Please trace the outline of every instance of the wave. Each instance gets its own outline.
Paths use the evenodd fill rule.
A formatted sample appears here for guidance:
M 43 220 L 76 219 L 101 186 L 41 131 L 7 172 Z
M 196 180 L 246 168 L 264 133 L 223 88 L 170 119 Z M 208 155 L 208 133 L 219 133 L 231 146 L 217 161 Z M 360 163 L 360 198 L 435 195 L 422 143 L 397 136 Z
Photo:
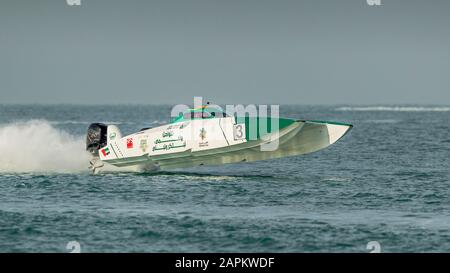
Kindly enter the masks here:
M 63 121 L 48 121 L 49 124 L 54 125 L 64 125 L 68 124 L 75 125 L 88 125 L 92 123 L 93 122 L 87 121 L 83 121 L 69 120 L 65 120 Z M 128 122 L 123 122 L 109 121 L 103 123 L 110 124 L 118 125 L 125 124 L 133 124 L 135 123 Z
M 88 125 L 92 123 L 92 121 L 86 121 L 68 120 L 65 120 L 61 121 L 47 121 L 52 125 Z M 101 123 L 104 123 L 110 125 L 133 125 L 137 124 L 136 122 L 122 121 L 104 121 Z M 157 125 L 169 123 L 166 121 L 159 120 L 155 120 L 149 123 L 152 125 Z
M 341 111 L 383 111 L 404 112 L 446 112 L 450 111 L 450 107 L 448 106 L 436 107 L 429 107 L 409 106 L 369 106 L 365 107 L 341 107 L 336 109 L 336 110 Z
M 87 171 L 89 159 L 89 155 L 85 150 L 84 137 L 72 135 L 56 128 L 48 121 L 44 120 L 31 120 L 0 125 L 0 172 L 5 173 L 50 172 L 65 173 L 80 172 Z
M 49 124 L 54 125 L 63 125 L 67 124 L 80 125 L 87 125 L 91 123 L 92 122 L 83 121 L 67 120 L 65 121 L 49 121 Z
M 380 124 L 389 123 L 393 124 L 391 123 L 397 123 L 401 121 L 399 120 L 390 119 L 387 119 L 383 120 L 365 120 L 361 122 L 368 123 L 375 123 Z

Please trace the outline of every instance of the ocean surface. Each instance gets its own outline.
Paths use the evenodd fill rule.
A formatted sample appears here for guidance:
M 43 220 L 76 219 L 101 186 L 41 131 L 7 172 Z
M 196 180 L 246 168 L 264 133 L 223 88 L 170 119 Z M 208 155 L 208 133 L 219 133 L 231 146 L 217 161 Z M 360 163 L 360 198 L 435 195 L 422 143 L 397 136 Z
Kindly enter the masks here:
M 87 170 L 88 158 L 84 151 L 86 128 L 92 122 L 116 123 L 125 135 L 143 127 L 156 126 L 168 123 L 171 106 L 79 106 L 69 105 L 47 106 L 0 106 L 0 252 L 68 252 L 67 242 L 78 241 L 82 252 L 368 252 L 367 243 L 373 241 L 379 242 L 382 252 L 450 252 L 450 106 L 280 106 L 281 117 L 348 122 L 354 125 L 353 130 L 337 143 L 324 150 L 309 155 L 266 161 L 179 170 L 159 173 L 130 173 L 116 172 L 94 175 Z

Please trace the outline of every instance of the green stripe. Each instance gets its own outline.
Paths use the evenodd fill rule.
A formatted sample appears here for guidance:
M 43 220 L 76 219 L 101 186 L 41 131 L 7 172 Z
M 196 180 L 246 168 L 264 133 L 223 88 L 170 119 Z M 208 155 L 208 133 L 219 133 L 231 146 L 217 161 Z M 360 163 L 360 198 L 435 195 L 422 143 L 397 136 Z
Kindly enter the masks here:
M 117 159 L 118 158 L 119 158 L 116 153 L 115 150 L 111 144 L 110 145 L 110 146 L 112 149 Z
M 354 126 L 351 124 L 344 123 L 338 122 L 328 121 L 312 120 L 301 120 L 299 121 L 310 122 L 325 124 L 339 125 L 348 126 Z
M 246 133 L 246 141 L 261 139 L 262 136 L 278 131 L 294 123 L 296 121 L 292 119 L 283 118 L 261 117 L 251 117 L 248 116 L 244 117 L 236 117 L 236 123 L 245 123 Z M 254 135 L 250 135 L 250 131 L 256 129 L 256 136 Z M 278 123 L 278 128 L 272 128 L 272 123 Z M 256 128 L 255 127 L 256 124 Z

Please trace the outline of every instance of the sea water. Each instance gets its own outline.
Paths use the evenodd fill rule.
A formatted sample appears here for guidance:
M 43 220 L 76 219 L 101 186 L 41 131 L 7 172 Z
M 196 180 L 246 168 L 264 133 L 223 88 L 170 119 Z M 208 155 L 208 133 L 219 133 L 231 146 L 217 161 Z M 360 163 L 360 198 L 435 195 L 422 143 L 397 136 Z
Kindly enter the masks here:
M 0 252 L 68 252 L 67 245 L 79 244 L 81 252 L 369 252 L 367 243 L 375 241 L 383 252 L 450 252 L 450 106 L 293 106 L 280 106 L 281 117 L 347 122 L 354 124 L 354 129 L 336 144 L 313 154 L 267 161 L 195 168 L 156 173 L 134 173 L 116 172 L 94 175 L 87 170 L 89 158 L 84 151 L 85 131 L 91 122 L 102 122 L 119 125 L 124 135 L 146 127 L 158 126 L 169 122 L 170 106 L 118 105 L 86 106 L 64 105 L 56 106 L 16 105 L 0 105 Z

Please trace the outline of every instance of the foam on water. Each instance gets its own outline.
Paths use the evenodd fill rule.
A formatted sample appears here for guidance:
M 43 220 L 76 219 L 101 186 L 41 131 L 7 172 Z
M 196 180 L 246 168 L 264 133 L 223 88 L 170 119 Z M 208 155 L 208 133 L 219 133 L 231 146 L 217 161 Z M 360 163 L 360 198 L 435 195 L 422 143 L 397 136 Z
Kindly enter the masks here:
M 46 172 L 55 172 L 62 173 L 87 171 L 89 155 L 85 150 L 84 137 L 71 135 L 52 126 L 51 123 L 45 120 L 29 120 L 31 121 L 18 122 L 0 125 L 0 172 L 7 173 Z
M 369 106 L 365 107 L 341 107 L 336 109 L 339 111 L 383 111 L 404 112 L 446 112 L 450 111 L 450 107 L 446 106 L 438 107 L 406 106 Z

